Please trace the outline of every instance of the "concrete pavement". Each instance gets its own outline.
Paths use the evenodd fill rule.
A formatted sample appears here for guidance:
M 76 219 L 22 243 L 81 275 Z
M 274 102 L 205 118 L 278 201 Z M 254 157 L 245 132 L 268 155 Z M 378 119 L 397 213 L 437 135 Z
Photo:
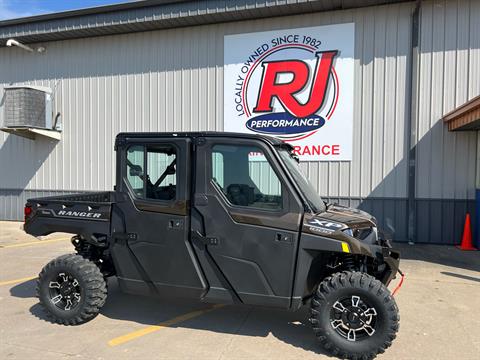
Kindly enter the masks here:
M 65 327 L 47 322 L 35 299 L 35 277 L 44 265 L 56 256 L 74 251 L 65 233 L 48 237 L 42 242 L 24 234 L 20 223 L 0 222 L 0 359 L 35 359 L 121 359 L 144 358 L 169 359 L 320 359 L 329 358 L 319 349 L 307 320 L 307 308 L 294 313 L 264 308 L 244 306 L 227 306 L 214 308 L 210 305 L 188 300 L 170 299 L 154 299 L 127 295 L 120 292 L 114 279 L 110 279 L 108 300 L 100 315 L 92 321 L 81 326 Z M 478 359 L 480 348 L 480 253 L 464 253 L 452 247 L 414 245 L 401 247 L 403 258 L 401 267 L 407 275 L 404 285 L 396 297 L 400 309 L 401 323 L 398 338 L 380 359 Z

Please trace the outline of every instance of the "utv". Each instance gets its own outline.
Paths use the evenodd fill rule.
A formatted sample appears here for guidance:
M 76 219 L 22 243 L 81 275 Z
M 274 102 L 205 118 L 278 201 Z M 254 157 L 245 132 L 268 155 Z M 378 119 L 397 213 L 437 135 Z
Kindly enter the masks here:
M 115 191 L 29 199 L 25 208 L 25 232 L 37 236 L 58 232 L 72 233 L 76 254 L 61 256 L 47 264 L 38 276 L 38 296 L 41 304 L 54 322 L 66 325 L 76 325 L 90 320 L 96 316 L 105 302 L 107 294 L 106 277 L 116 276 L 121 290 L 128 293 L 155 296 L 183 296 L 211 303 L 261 305 L 295 311 L 305 304 L 310 306 L 310 322 L 320 343 L 337 356 L 358 359 L 372 358 L 390 346 L 399 328 L 398 307 L 387 287 L 398 271 L 399 255 L 380 234 L 375 218 L 361 211 L 324 202 L 298 168 L 298 160 L 289 144 L 268 137 L 242 134 L 201 132 L 195 133 L 120 133 L 115 142 L 117 162 Z

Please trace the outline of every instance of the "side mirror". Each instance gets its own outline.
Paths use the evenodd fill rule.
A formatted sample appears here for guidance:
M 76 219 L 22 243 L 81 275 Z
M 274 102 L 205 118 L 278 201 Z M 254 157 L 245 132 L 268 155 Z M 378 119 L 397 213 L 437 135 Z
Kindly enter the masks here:
M 143 170 L 141 166 L 140 165 L 136 165 L 132 164 L 130 167 L 129 172 L 130 176 L 135 176 L 142 177 L 143 175 Z

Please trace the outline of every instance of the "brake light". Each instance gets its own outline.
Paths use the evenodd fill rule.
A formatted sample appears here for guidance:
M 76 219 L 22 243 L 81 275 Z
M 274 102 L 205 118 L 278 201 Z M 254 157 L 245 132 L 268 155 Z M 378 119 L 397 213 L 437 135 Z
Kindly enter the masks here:
M 33 211 L 31 206 L 27 205 L 24 208 L 24 221 L 26 221 L 28 217 L 32 214 L 32 210 Z

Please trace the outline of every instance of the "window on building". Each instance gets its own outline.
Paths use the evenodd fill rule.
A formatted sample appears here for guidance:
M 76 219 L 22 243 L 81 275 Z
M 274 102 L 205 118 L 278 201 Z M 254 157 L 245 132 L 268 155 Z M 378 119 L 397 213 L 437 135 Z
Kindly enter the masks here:
M 212 150 L 212 180 L 216 183 L 230 203 L 234 205 L 261 209 L 278 210 L 282 208 L 283 201 L 281 183 L 271 165 L 261 149 L 255 146 L 219 145 L 215 145 Z
M 127 151 L 127 180 L 132 189 L 137 197 L 160 200 L 171 200 L 176 198 L 176 152 L 174 147 L 166 145 L 153 145 L 151 146 L 132 146 Z M 144 171 L 145 161 L 146 156 L 146 171 Z

